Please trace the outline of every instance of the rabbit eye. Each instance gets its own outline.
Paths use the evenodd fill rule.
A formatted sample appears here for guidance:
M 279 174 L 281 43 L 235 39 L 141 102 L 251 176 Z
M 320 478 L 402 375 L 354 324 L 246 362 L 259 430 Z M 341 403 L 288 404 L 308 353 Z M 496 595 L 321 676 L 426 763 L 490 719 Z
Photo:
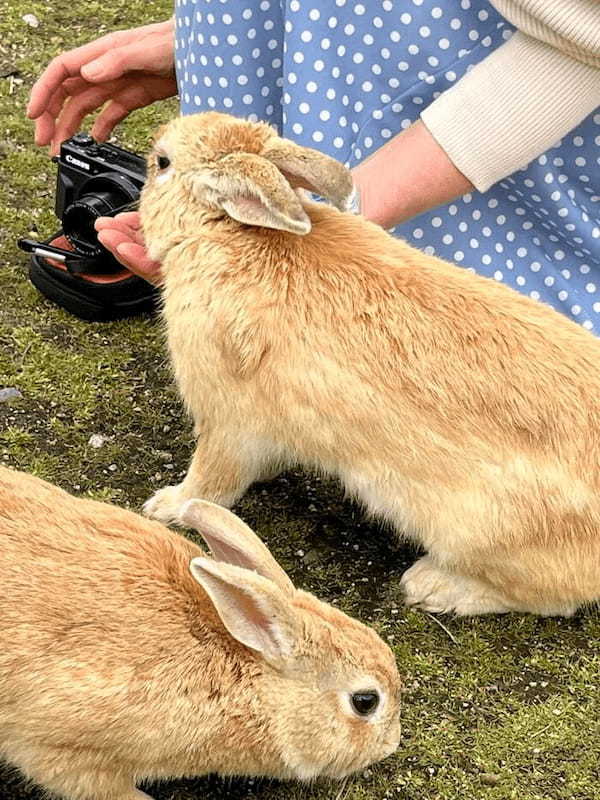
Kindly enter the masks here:
M 171 163 L 170 159 L 166 156 L 162 155 L 157 155 L 157 165 L 160 170 L 165 170 L 169 167 Z
M 354 710 L 361 716 L 366 716 L 372 713 L 378 707 L 380 698 L 377 692 L 360 692 L 351 694 L 351 703 Z

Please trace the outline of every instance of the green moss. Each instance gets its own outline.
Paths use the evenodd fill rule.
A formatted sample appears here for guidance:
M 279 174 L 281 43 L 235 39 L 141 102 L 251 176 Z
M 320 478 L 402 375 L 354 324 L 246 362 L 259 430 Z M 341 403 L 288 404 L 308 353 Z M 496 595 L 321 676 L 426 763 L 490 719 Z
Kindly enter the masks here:
M 598 797 L 600 742 L 598 696 L 600 619 L 594 611 L 570 620 L 543 620 L 515 615 L 465 621 L 443 619 L 453 638 L 430 616 L 401 608 L 397 577 L 416 554 L 392 542 L 390 535 L 365 522 L 359 510 L 343 500 L 339 488 L 318 478 L 292 473 L 266 486 L 255 487 L 239 506 L 240 514 L 260 532 L 297 583 L 373 625 L 393 646 L 405 683 L 402 744 L 396 756 L 341 785 L 324 783 L 309 787 L 268 782 L 203 780 L 151 787 L 155 798 L 178 800 L 256 797 L 262 799 L 427 800 L 591 800 Z M 17 82 L 0 78 L 0 241 L 4 258 L 0 276 L 0 385 L 17 387 L 24 397 L 0 406 L 0 457 L 9 465 L 33 472 L 74 492 L 138 507 L 157 487 L 180 479 L 191 453 L 191 432 L 170 377 L 160 323 L 147 318 L 99 326 L 79 322 L 42 299 L 26 279 L 26 260 L 15 247 L 15 239 L 31 230 L 52 233 L 55 169 L 45 153 L 32 146 L 32 125 L 22 114 L 33 79 L 52 56 L 110 30 L 169 16 L 171 3 L 142 0 L 90 2 L 82 4 L 4 0 L 0 2 L 0 73 L 14 72 Z M 166 103 L 134 115 L 119 131 L 120 144 L 143 151 L 156 124 L 174 114 L 175 104 Z M 40 797 L 7 770 L 0 769 L 0 800 Z M 29 28 L 20 17 L 34 12 L 41 22 L 38 29 Z M 96 450 L 88 442 L 92 433 L 105 436 L 105 444 Z

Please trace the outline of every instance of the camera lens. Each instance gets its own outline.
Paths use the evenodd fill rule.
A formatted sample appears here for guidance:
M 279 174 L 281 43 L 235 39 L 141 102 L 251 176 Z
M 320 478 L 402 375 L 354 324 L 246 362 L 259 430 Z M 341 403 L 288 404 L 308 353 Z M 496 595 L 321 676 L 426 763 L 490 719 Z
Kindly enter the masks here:
M 105 251 L 98 241 L 94 225 L 97 218 L 112 215 L 114 211 L 122 206 L 129 198 L 122 193 L 108 190 L 110 191 L 96 191 L 92 194 L 84 195 L 70 205 L 64 212 L 62 221 L 64 233 L 69 241 L 78 252 L 88 256 L 101 256 Z

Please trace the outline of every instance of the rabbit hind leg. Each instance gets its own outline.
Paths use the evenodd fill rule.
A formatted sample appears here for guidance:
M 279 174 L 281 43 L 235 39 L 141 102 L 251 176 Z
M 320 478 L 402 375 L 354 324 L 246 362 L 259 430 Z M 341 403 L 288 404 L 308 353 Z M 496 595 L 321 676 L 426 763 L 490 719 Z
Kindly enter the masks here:
M 420 559 L 402 576 L 401 583 L 407 605 L 438 613 L 453 613 L 460 616 L 470 616 L 491 613 L 505 613 L 511 611 L 537 614 L 543 616 L 572 616 L 579 607 L 600 597 L 600 590 L 596 596 L 578 588 L 582 582 L 564 566 L 570 562 L 566 557 L 552 558 L 550 553 L 530 553 L 526 550 L 520 552 L 512 558 L 490 558 L 489 562 L 479 569 L 477 577 L 440 567 L 429 555 Z
M 505 613 L 512 610 L 511 606 L 491 585 L 472 577 L 449 571 L 438 566 L 430 556 L 424 556 L 405 572 L 401 580 L 401 587 L 404 592 L 406 604 L 434 613 L 453 613 L 460 616 L 470 616 L 491 613 Z
M 600 546 L 596 543 L 584 542 L 574 537 L 566 542 L 550 541 L 533 544 L 525 544 L 509 553 L 498 553 L 486 560 L 484 566 L 485 576 L 494 586 L 501 587 L 515 610 L 546 616 L 572 616 L 579 607 L 598 601 L 600 597 L 600 576 L 597 565 L 600 561 Z

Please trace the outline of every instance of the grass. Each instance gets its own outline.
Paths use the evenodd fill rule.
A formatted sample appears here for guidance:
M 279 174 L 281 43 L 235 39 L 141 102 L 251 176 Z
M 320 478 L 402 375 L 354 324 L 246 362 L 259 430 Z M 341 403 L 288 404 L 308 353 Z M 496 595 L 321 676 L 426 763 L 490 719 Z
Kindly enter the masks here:
M 402 743 L 396 755 L 352 779 L 345 787 L 326 783 L 308 787 L 259 781 L 207 779 L 154 786 L 149 790 L 159 800 L 258 798 L 262 800 L 353 800 L 395 798 L 402 800 L 589 800 L 600 797 L 599 615 L 588 611 L 571 620 L 546 620 L 517 615 L 463 621 L 443 619 L 451 637 L 432 617 L 402 608 L 397 578 L 415 556 L 365 520 L 358 509 L 344 501 L 337 486 L 294 472 L 267 486 L 255 487 L 239 506 L 239 513 L 260 532 L 296 582 L 373 625 L 393 646 L 405 681 Z M 143 0 L 88 2 L 0 0 L 0 191 L 0 242 L 4 259 L 0 275 L 0 386 L 18 387 L 23 398 L 0 406 L 0 457 L 7 465 L 32 472 L 77 493 L 137 507 L 159 486 L 172 482 L 185 470 L 191 451 L 191 434 L 169 372 L 160 324 L 149 318 L 102 325 L 87 324 L 70 317 L 41 298 L 27 280 L 25 259 L 13 244 L 21 234 L 53 232 L 54 165 L 32 143 L 32 127 L 22 113 L 34 78 L 53 55 L 109 30 L 167 17 L 169 2 Z M 172 102 L 136 114 L 119 129 L 119 144 L 143 151 L 153 127 L 176 111 Z M 40 795 L 8 767 L 0 767 L 0 800 L 39 800 Z M 28 27 L 20 17 L 33 12 L 41 21 L 38 29 Z M 107 437 L 104 446 L 96 450 L 87 443 L 93 433 Z

